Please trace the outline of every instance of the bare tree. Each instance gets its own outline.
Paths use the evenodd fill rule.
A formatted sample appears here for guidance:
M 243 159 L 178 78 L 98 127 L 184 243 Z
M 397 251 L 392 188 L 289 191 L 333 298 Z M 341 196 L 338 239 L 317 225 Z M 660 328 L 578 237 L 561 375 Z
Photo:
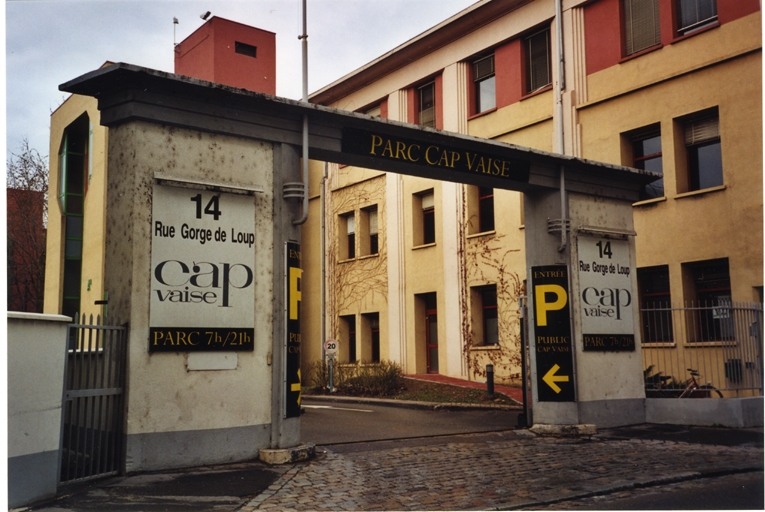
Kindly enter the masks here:
M 13 310 L 31 312 L 42 312 L 44 286 L 47 214 L 48 178 L 48 159 L 30 146 L 28 140 L 23 139 L 18 153 L 11 152 L 11 157 L 7 162 L 6 178 L 7 182 L 7 223 L 8 307 Z

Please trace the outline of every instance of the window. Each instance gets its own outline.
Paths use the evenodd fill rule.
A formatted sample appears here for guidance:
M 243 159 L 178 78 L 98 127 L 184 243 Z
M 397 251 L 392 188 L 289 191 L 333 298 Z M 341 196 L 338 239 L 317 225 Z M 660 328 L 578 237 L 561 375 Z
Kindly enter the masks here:
M 479 227 L 481 232 L 493 231 L 495 229 L 494 220 L 494 192 L 492 187 L 479 187 Z
M 475 89 L 476 105 L 476 114 L 496 108 L 496 94 L 495 77 L 494 54 L 478 59 L 473 64 L 473 77 Z
M 677 0 L 678 26 L 678 33 L 682 35 L 686 35 L 718 21 L 717 12 L 716 0 Z
M 487 346 L 498 345 L 499 341 L 498 326 L 498 311 L 496 285 L 490 285 L 472 288 L 472 293 L 473 305 L 475 313 L 473 319 L 474 324 L 473 328 L 476 344 Z
M 64 258 L 62 315 L 73 317 L 81 311 L 81 294 L 84 214 L 84 201 L 87 188 L 87 179 L 90 175 L 90 145 L 92 129 L 87 115 L 83 114 L 65 129 L 58 156 L 59 164 L 59 185 L 58 196 L 63 215 Z
M 435 90 L 435 82 L 431 82 L 418 88 L 418 117 L 417 124 L 422 126 L 436 128 L 436 106 L 435 101 L 436 97 Z
M 723 174 L 721 148 L 721 141 L 719 127 L 719 119 L 715 108 L 714 112 L 686 121 L 684 125 L 684 134 L 686 151 L 688 175 L 688 190 L 693 191 L 723 185 Z
M 356 346 L 356 330 L 355 315 L 346 315 L 340 317 L 340 330 L 341 328 L 340 336 L 341 340 L 340 347 L 343 353 L 343 345 L 347 346 L 347 361 L 352 363 L 357 361 Z M 346 343 L 342 343 L 343 339 L 348 341 Z
M 363 349 L 362 356 L 364 360 L 368 360 L 372 362 L 380 362 L 380 336 L 379 313 L 369 313 L 361 315 L 364 323 L 364 327 L 367 332 L 367 336 L 365 342 L 365 346 Z
M 623 0 L 624 25 L 625 37 L 625 50 L 627 55 L 633 54 L 661 43 L 660 35 L 659 12 L 658 0 Z
M 643 343 L 662 342 L 673 342 L 673 330 L 669 273 L 668 265 L 659 266 L 642 268 L 637 268 L 638 289 L 640 298 L 642 337 Z
M 550 30 L 547 28 L 530 36 L 525 39 L 526 63 L 526 92 L 531 93 L 551 85 L 552 79 L 550 56 Z
M 633 132 L 629 135 L 632 151 L 632 161 L 631 165 L 636 168 L 663 174 L 660 124 L 656 124 Z M 641 200 L 663 197 L 665 193 L 664 190 L 664 180 L 660 179 L 646 186 L 641 193 Z
M 690 306 L 688 313 L 688 341 L 720 341 L 731 340 L 734 336 L 731 311 L 731 293 L 728 258 L 683 264 L 684 294 Z
M 359 232 L 360 242 L 360 247 L 361 255 L 365 256 L 378 254 L 379 250 L 378 241 L 378 210 L 376 205 L 360 210 L 360 224 L 361 231 Z
M 256 58 L 257 54 L 257 47 L 244 43 L 236 41 L 235 44 L 235 53 L 240 54 L 251 57 Z
M 421 237 L 419 245 L 422 245 L 435 243 L 435 224 L 434 201 L 434 195 L 432 191 L 419 195 L 419 199 L 421 210 Z
M 439 373 L 438 338 L 437 306 L 436 293 L 415 294 L 416 313 L 417 349 L 417 357 L 420 362 L 417 364 L 418 372 Z M 422 362 L 426 362 L 423 369 Z
M 371 108 L 365 111 L 364 113 L 372 117 L 380 117 L 382 116 L 382 112 L 381 105 L 377 105 L 377 106 Z
M 339 243 L 339 257 L 341 260 L 346 259 L 355 259 L 355 244 L 356 240 L 355 233 L 355 222 L 354 211 L 340 216 L 338 229 L 340 230 Z

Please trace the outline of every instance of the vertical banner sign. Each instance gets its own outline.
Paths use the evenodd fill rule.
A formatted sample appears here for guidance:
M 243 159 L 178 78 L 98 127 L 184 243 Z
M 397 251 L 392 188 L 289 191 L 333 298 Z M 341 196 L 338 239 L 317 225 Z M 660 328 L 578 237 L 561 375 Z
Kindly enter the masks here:
M 286 326 L 286 370 L 285 374 L 286 404 L 285 418 L 300 417 L 301 389 L 300 355 L 301 350 L 300 313 L 300 304 L 302 300 L 302 281 L 301 254 L 300 245 L 295 242 L 286 242 L 286 267 L 287 271 L 286 288 L 286 307 L 287 311 Z
M 568 268 L 564 265 L 532 267 L 532 279 L 534 318 L 534 334 L 533 339 L 536 361 L 538 401 L 559 402 L 575 401 L 570 313 L 570 303 L 568 289 Z
M 254 284 L 255 200 L 253 196 L 229 194 L 155 184 L 153 190 L 151 235 L 152 239 L 151 260 L 150 322 L 149 352 L 232 351 L 254 351 L 255 295 Z
M 633 311 L 632 307 L 634 296 L 631 283 L 630 252 L 629 242 L 625 240 L 611 240 L 598 237 L 580 236 L 577 243 L 578 253 L 578 268 L 581 298 L 581 314 L 584 351 L 603 351 L 608 352 L 635 351 Z

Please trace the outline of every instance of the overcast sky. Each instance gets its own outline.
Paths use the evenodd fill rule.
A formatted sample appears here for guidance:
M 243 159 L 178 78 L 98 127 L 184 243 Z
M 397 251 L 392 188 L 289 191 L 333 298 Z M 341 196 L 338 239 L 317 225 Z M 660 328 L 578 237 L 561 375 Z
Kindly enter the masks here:
M 277 95 L 297 100 L 302 96 L 301 73 L 301 43 L 297 37 L 302 31 L 302 0 L 8 0 L 6 4 L 6 141 L 8 151 L 17 151 L 25 136 L 32 146 L 46 156 L 49 152 L 49 116 L 68 96 L 57 89 L 60 84 L 100 67 L 105 61 L 124 62 L 168 72 L 173 72 L 174 17 L 178 18 L 175 41 L 180 42 L 204 23 L 199 16 L 209 10 L 215 15 L 277 33 Z M 473 4 L 477 0 L 308 0 L 309 94 L 321 88 Z

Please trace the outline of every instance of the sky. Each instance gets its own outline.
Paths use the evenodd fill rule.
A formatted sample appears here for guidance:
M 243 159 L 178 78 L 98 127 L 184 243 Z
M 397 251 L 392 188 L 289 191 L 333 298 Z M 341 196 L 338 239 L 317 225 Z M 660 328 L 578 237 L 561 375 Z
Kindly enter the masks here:
M 302 32 L 302 0 L 7 0 L 5 9 L 6 107 L 6 143 L 8 152 L 17 152 L 24 138 L 43 155 L 49 155 L 49 116 L 69 95 L 58 90 L 58 85 L 99 68 L 105 61 L 122 62 L 173 73 L 173 43 L 182 41 L 205 22 L 199 16 L 205 12 L 276 33 L 277 51 L 277 95 L 292 99 L 302 98 L 302 47 L 298 37 Z M 468 7 L 478 0 L 307 0 L 308 66 L 308 88 L 309 94 L 338 79 Z M 172 18 L 177 18 L 180 22 L 174 26 Z

